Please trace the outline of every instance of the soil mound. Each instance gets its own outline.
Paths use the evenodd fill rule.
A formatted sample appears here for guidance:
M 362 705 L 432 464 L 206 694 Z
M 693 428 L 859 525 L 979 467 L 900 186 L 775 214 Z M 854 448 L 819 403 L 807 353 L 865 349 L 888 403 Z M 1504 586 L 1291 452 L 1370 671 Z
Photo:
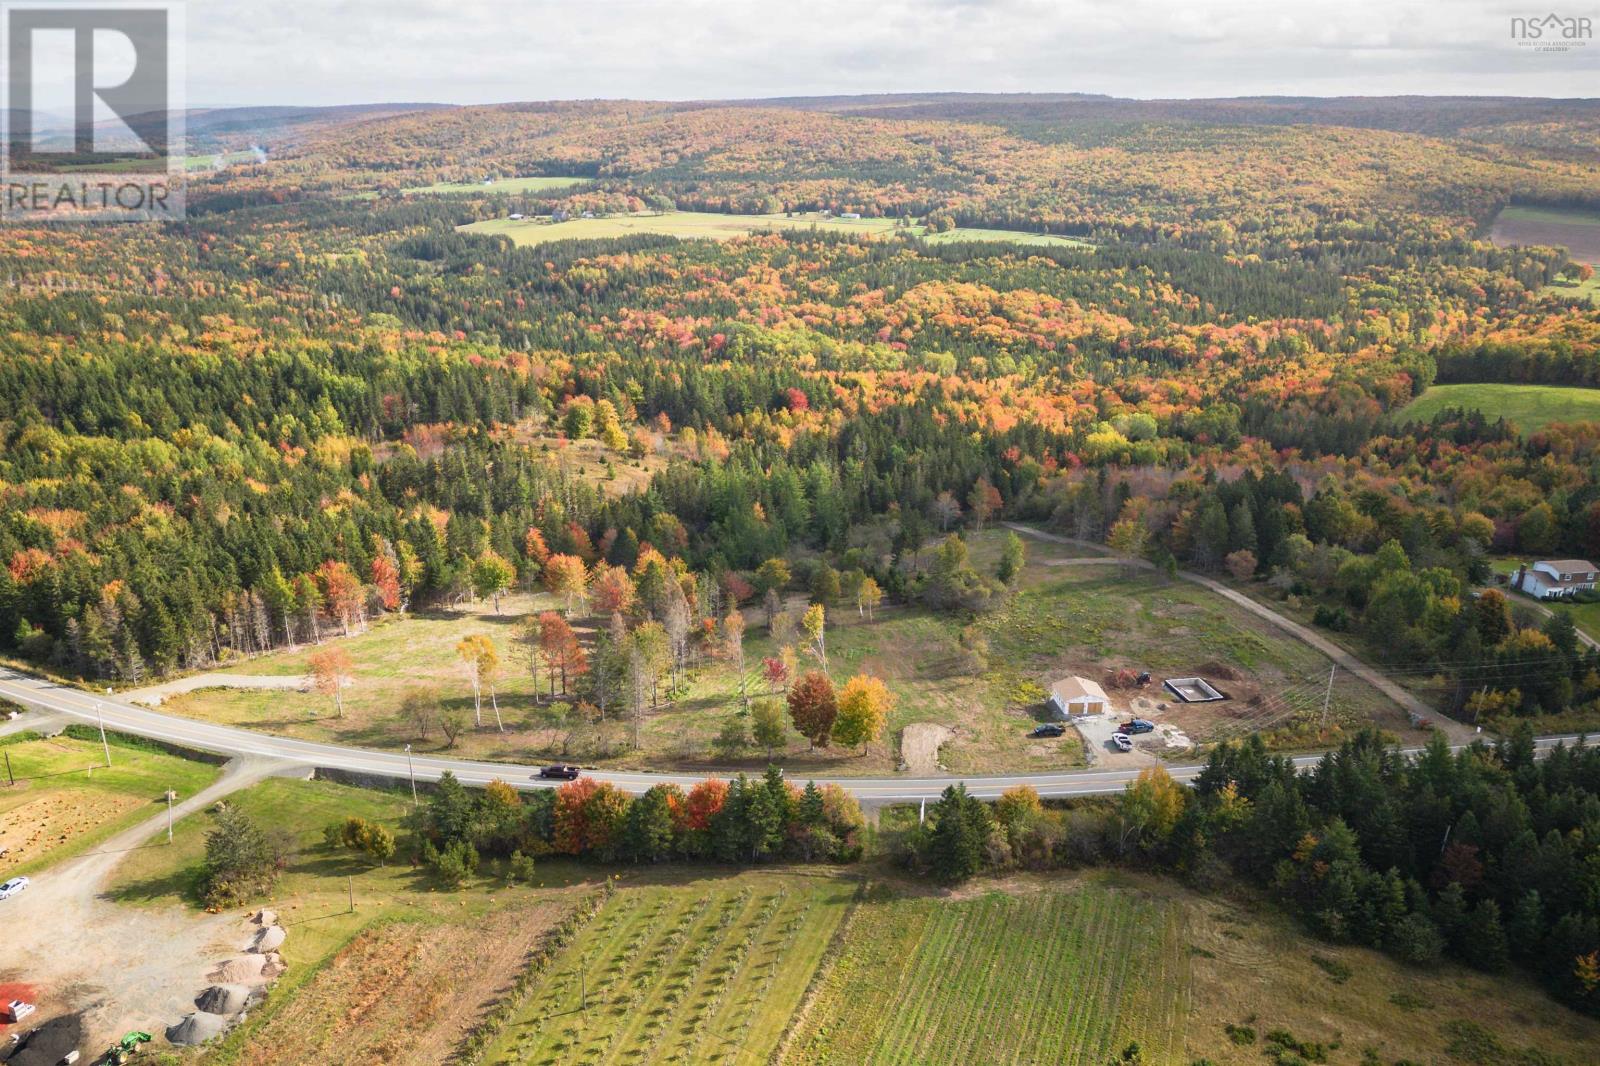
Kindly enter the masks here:
M 196 1012 L 187 1015 L 180 1021 L 167 1029 L 165 1034 L 168 1041 L 173 1044 L 191 1046 L 201 1044 L 218 1036 L 227 1028 L 227 1021 L 219 1015 L 203 1012 Z
M 1227 664 L 1216 661 L 1212 661 L 1202 664 L 1197 672 L 1208 679 L 1234 681 L 1241 680 L 1243 676 L 1239 670 Z
M 18 1049 L 7 1061 L 7 1066 L 56 1066 L 64 1058 L 80 1048 L 86 1036 L 81 1015 L 71 1014 L 52 1019 L 24 1037 Z
M 208 976 L 210 980 L 222 984 L 243 983 L 261 980 L 269 957 L 262 954 L 252 954 L 229 960 L 221 964 Z
M 246 986 L 235 984 L 222 984 L 209 987 L 196 998 L 196 1006 L 203 1012 L 218 1015 L 234 1015 L 243 1010 L 248 1003 L 250 991 Z

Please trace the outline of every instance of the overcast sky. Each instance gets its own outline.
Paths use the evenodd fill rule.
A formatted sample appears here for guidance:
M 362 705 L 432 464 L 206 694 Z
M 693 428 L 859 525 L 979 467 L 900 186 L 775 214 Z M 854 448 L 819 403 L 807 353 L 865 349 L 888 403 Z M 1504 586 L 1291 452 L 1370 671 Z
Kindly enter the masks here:
M 692 99 L 908 91 L 1076 91 L 1140 97 L 1423 93 L 1600 96 L 1600 40 L 1560 55 L 1517 47 L 1510 33 L 1511 16 L 1550 13 L 1600 20 L 1600 0 L 1533 8 L 1482 0 L 1207 0 L 1167 4 L 1133 0 L 624 0 L 338 0 L 310 5 L 258 0 L 189 0 L 187 13 L 189 106 L 427 101 L 457 103 L 584 98 Z

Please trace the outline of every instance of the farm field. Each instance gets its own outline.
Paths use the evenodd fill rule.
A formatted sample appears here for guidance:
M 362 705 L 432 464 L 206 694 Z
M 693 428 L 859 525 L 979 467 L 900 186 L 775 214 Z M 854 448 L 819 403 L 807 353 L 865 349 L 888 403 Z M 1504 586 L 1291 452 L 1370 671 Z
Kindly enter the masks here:
M 1432 386 L 1398 413 L 1397 421 L 1427 420 L 1449 408 L 1480 411 L 1489 418 L 1503 417 L 1516 424 L 1525 435 L 1537 431 L 1550 423 L 1600 420 L 1600 390 L 1574 387 L 1508 384 L 1449 384 Z
M 218 776 L 220 768 L 111 738 L 112 766 L 107 770 L 99 740 L 77 739 L 64 735 L 47 739 L 31 738 L 25 733 L 0 740 L 0 748 L 17 783 L 8 786 L 4 762 L 0 764 L 0 878 L 34 872 L 81 853 L 163 808 L 165 791 L 173 789 L 181 799 L 205 787 Z
M 766 1063 L 781 1037 L 854 893 L 853 882 L 826 873 L 815 876 L 746 874 L 685 886 L 633 888 L 620 891 L 551 967 L 484 1058 L 487 1063 L 623 1062 Z
M 828 232 L 876 235 L 888 235 L 898 231 L 929 238 L 934 244 L 961 241 L 998 240 L 1033 245 L 1090 247 L 1086 242 L 1060 236 L 985 229 L 958 229 L 928 236 L 920 225 L 899 228 L 893 218 L 844 219 L 813 213 L 793 215 L 758 215 L 681 211 L 666 212 L 569 220 L 558 224 L 545 221 L 500 219 L 486 220 L 461 227 L 461 232 L 509 235 L 518 245 L 531 245 L 566 239 L 597 239 L 644 234 L 656 234 L 690 239 L 697 238 L 726 239 L 760 232 L 814 228 Z
M 408 194 L 444 195 L 455 194 L 512 194 L 558 190 L 589 184 L 591 179 L 575 177 L 562 177 L 531 176 L 515 178 L 498 179 L 487 185 L 482 182 L 443 182 L 430 185 L 408 188 L 402 191 Z
M 785 1063 L 961 1064 L 966 1063 L 1103 1063 L 1137 1039 L 1149 1064 L 1182 1063 L 1190 981 L 1181 910 L 1145 894 L 1096 880 L 1066 891 L 1053 887 L 1018 895 L 990 892 L 963 901 L 871 895 L 852 914 L 838 959 L 822 980 L 782 1058 Z
M 1517 975 L 1495 977 L 1444 963 L 1418 972 L 1369 950 L 1320 943 L 1260 899 L 1202 896 L 1167 880 L 1117 872 L 1014 876 L 933 894 L 894 875 L 863 893 L 856 868 L 600 867 L 542 858 L 532 886 L 507 887 L 491 862 L 460 892 L 443 892 L 402 860 L 379 868 L 321 845 L 321 827 L 351 813 L 399 828 L 410 796 L 319 781 L 271 779 L 236 794 L 231 802 L 290 837 L 288 866 L 268 900 L 289 933 L 282 952 L 290 969 L 242 1026 L 190 1059 L 205 1065 L 379 1061 L 420 1065 L 449 1059 L 464 1037 L 537 956 L 542 933 L 614 875 L 613 896 L 567 947 L 551 957 L 489 1047 L 484 1062 L 930 1063 L 1047 1061 L 1099 1065 L 1137 1039 L 1148 1063 L 1253 1062 L 1260 1051 L 1233 1043 L 1227 1025 L 1279 1031 L 1329 1046 L 1329 1063 L 1358 1063 L 1369 1047 L 1384 1061 L 1446 1062 L 1472 1023 L 1491 1028 L 1507 1054 L 1537 1048 L 1542 1066 L 1577 1066 L 1600 1035 L 1600 1025 L 1561 1008 Z M 199 906 L 191 894 L 210 815 L 180 821 L 173 846 L 131 852 L 114 875 L 109 898 L 134 907 Z
M 1491 236 L 1494 242 L 1501 245 L 1542 245 L 1565 247 L 1574 260 L 1592 264 L 1600 262 L 1600 213 L 1576 209 L 1511 205 L 1502 210 L 1492 225 Z
M 1323 695 L 1326 661 L 1321 654 L 1199 587 L 1104 563 L 1085 564 L 1076 548 L 1029 540 L 1029 564 L 1012 602 L 977 623 L 991 649 L 985 661 L 973 662 L 961 646 L 962 619 L 911 605 L 880 609 L 871 621 L 844 605 L 829 610 L 828 669 L 838 684 L 860 671 L 882 678 L 897 698 L 882 741 L 862 752 L 837 748 L 813 750 L 795 734 L 774 757 L 796 773 L 863 774 L 894 772 L 904 760 L 898 741 L 908 725 L 932 725 L 950 730 L 938 761 L 953 772 L 1071 768 L 1085 762 L 1077 737 L 1029 739 L 1050 680 L 1073 672 L 1103 680 L 1120 667 L 1153 671 L 1157 678 L 1211 672 L 1233 699 L 1212 706 L 1157 709 L 1158 692 L 1139 713 L 1166 716 L 1196 741 L 1257 728 L 1280 728 Z M 344 692 L 345 718 L 335 717 L 331 699 L 311 692 L 208 689 L 166 699 L 163 710 L 296 737 L 388 748 L 448 749 L 436 725 L 423 732 L 401 706 L 407 693 L 421 694 L 428 706 L 471 711 L 470 687 L 454 646 L 469 633 L 488 633 L 503 659 L 495 690 L 507 731 L 497 732 L 486 700 L 484 727 L 463 732 L 452 753 L 479 758 L 525 761 L 570 756 L 607 765 L 760 770 L 767 762 L 764 750 L 714 757 L 711 743 L 738 705 L 737 673 L 724 661 L 703 656 L 687 671 L 677 696 L 646 716 L 637 753 L 621 719 L 575 727 L 564 719 L 566 705 L 534 696 L 534 683 L 510 643 L 513 624 L 523 613 L 554 608 L 550 596 L 520 592 L 503 598 L 499 615 L 486 603 L 380 622 L 364 633 L 339 641 L 354 661 L 355 684 Z M 1371 719 L 1398 733 L 1405 728 L 1399 712 L 1365 683 L 1341 676 L 1332 705 L 1344 725 Z M 303 675 L 314 647 L 230 665 L 237 674 Z M 747 607 L 746 667 L 754 674 L 774 648 L 760 607 Z M 1005 532 L 990 530 L 969 535 L 974 567 L 992 573 Z M 1303 744 L 1314 738 L 1284 735 L 1283 744 Z M 580 632 L 592 632 L 595 619 L 577 619 Z M 1130 699 L 1119 695 L 1118 711 L 1134 710 Z M 755 677 L 751 695 L 764 695 L 764 685 Z M 789 607 L 803 609 L 805 598 L 793 596 Z

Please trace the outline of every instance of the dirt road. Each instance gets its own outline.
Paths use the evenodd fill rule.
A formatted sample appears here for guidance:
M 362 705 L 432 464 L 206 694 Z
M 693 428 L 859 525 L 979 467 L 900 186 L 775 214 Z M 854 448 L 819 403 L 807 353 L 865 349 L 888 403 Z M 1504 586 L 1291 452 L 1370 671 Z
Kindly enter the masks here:
M 1475 735 L 1473 728 L 1448 718 L 1381 673 L 1314 630 L 1275 611 L 1250 597 L 1211 578 L 1194 572 L 1179 570 L 1178 577 L 1202 586 L 1295 637 L 1325 655 L 1342 670 L 1362 679 L 1410 714 L 1431 720 L 1454 743 L 1470 743 Z M 1061 536 L 1018 524 L 1006 523 L 1007 527 L 1020 534 L 1055 543 L 1106 550 L 1104 546 Z M 1102 559 L 1090 560 L 1064 560 L 1061 565 L 1091 565 L 1097 562 L 1116 562 L 1143 569 L 1154 569 L 1147 560 L 1124 560 L 1111 554 Z
M 101 894 L 102 886 L 123 855 L 137 848 L 164 846 L 167 815 L 163 813 L 121 833 L 94 851 L 40 872 L 23 894 L 0 903 L 0 981 L 22 981 L 39 990 L 37 1021 L 73 1010 L 84 1010 L 90 1050 L 134 1028 L 157 1033 L 193 1008 L 193 997 L 207 984 L 203 977 L 219 958 L 237 952 L 245 938 L 238 914 L 200 915 L 180 906 L 150 907 L 115 904 Z M 266 760 L 234 760 L 215 783 L 173 807 L 174 819 L 198 811 L 237 790 L 282 770 L 282 764 Z
M 250 675 L 222 673 L 202 673 L 122 693 L 121 699 L 150 706 L 160 706 L 166 697 L 209 688 L 261 689 L 267 690 L 308 691 L 311 687 L 310 679 L 302 676 Z

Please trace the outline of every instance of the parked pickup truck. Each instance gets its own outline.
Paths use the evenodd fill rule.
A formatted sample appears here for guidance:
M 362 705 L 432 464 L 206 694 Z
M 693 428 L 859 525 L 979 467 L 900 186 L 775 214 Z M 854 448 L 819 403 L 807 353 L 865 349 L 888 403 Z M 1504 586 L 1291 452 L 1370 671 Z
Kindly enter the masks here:
M 1154 723 L 1143 719 L 1134 719 L 1118 725 L 1118 731 L 1131 736 L 1151 732 L 1155 729 Z
M 1112 734 L 1111 741 L 1120 751 L 1127 752 L 1131 751 L 1133 746 L 1130 736 L 1122 732 Z

